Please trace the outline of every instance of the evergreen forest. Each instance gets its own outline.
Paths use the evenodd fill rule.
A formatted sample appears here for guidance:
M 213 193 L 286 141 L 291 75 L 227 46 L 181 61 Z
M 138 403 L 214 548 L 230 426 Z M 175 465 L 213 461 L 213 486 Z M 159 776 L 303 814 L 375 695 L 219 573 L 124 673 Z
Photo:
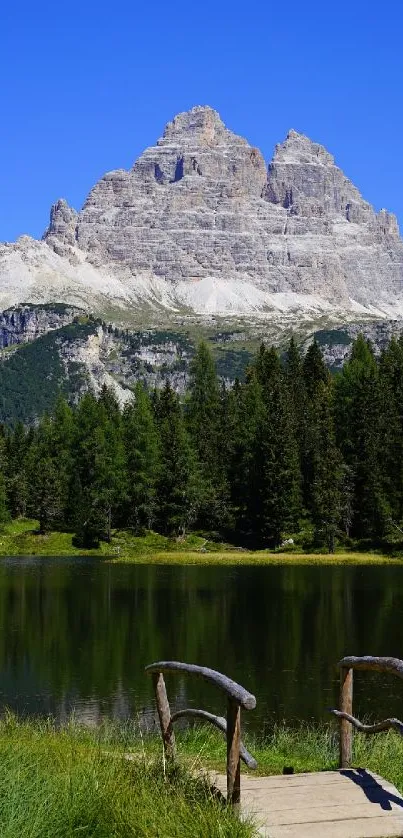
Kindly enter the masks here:
M 73 532 L 75 544 L 88 548 L 111 539 L 113 529 L 125 529 L 141 534 L 150 529 L 174 538 L 196 531 L 214 539 L 252 548 L 279 547 L 290 537 L 303 548 L 333 551 L 338 543 L 350 547 L 395 546 L 403 542 L 403 338 L 393 340 L 378 358 L 369 342 L 359 335 L 342 371 L 332 376 L 325 366 L 318 343 L 313 342 L 303 357 L 292 338 L 284 356 L 263 344 L 246 372 L 245 379 L 229 388 L 219 379 L 209 347 L 201 342 L 191 364 L 190 385 L 185 398 L 181 398 L 167 385 L 160 391 L 149 392 L 141 383 L 136 386 L 133 400 L 121 410 L 112 391 L 105 387 L 98 396 L 88 392 L 73 407 L 60 397 L 52 414 L 44 414 L 34 427 L 0 425 L 0 523 L 23 516 L 38 519 L 40 533 L 59 529 Z

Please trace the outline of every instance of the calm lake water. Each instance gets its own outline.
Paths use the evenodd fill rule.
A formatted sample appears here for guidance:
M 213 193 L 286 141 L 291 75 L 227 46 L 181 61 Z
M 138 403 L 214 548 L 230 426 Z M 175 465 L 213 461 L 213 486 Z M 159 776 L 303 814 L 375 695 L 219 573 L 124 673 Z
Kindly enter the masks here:
M 103 716 L 123 718 L 133 715 L 152 724 L 153 706 L 150 678 L 143 673 L 146 664 L 159 659 L 174 659 L 207 665 L 228 674 L 257 696 L 257 710 L 244 714 L 244 723 L 260 731 L 274 720 L 327 719 L 326 708 L 337 703 L 338 687 L 337 660 L 345 654 L 374 654 L 403 657 L 403 567 L 221 567 L 114 565 L 91 559 L 25 559 L 0 559 L 0 702 L 24 714 L 53 714 L 62 720 L 74 710 L 77 717 L 93 723 Z M 403 716 L 403 682 L 395 678 L 363 673 L 356 674 L 354 710 L 369 717 Z M 212 687 L 192 678 L 176 677 L 167 680 L 173 707 L 196 706 L 223 712 L 226 703 Z

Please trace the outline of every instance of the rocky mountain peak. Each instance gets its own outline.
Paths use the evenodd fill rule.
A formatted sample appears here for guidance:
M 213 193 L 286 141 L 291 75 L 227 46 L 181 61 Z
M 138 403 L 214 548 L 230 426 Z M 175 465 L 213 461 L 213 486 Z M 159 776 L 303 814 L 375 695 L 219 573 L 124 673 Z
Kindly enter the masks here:
M 225 135 L 229 133 L 217 111 L 208 106 L 196 106 L 188 111 L 179 114 L 170 122 L 166 126 L 162 138 L 158 141 L 158 145 L 162 145 L 167 142 L 178 141 L 182 139 L 187 143 L 198 143 L 208 145 L 213 145 L 222 140 Z
M 334 165 L 334 158 L 323 146 L 313 141 L 307 136 L 292 129 L 288 133 L 284 142 L 276 145 L 273 162 L 296 163 L 303 163 L 307 165 L 326 165 L 330 166 Z
M 78 213 L 72 208 L 69 205 L 65 199 L 60 199 L 51 206 L 49 225 L 42 238 L 53 248 L 55 252 L 62 256 L 71 254 L 71 248 L 76 244 L 76 228 L 78 217 Z
M 376 214 L 323 146 L 292 129 L 277 148 L 267 169 L 262 153 L 226 127 L 215 109 L 198 105 L 169 121 L 161 138 L 143 152 L 130 170 L 121 169 L 107 173 L 92 189 L 78 214 L 63 200 L 54 203 L 44 241 L 0 248 L 0 286 L 7 304 L 30 301 L 61 301 L 83 305 L 102 314 L 111 308 L 160 311 L 207 316 L 278 318 L 288 312 L 330 313 L 337 307 L 343 312 L 403 311 L 403 246 L 394 217 L 385 211 Z

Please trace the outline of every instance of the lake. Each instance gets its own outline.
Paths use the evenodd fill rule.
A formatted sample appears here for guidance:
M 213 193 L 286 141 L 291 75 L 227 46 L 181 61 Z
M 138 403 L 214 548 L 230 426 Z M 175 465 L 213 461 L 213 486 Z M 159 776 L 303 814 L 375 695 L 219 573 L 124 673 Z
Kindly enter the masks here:
M 233 567 L 109 564 L 97 559 L 0 559 L 0 703 L 24 714 L 53 714 L 62 721 L 74 710 L 77 718 L 94 723 L 104 716 L 122 719 L 135 715 L 145 724 L 154 716 L 151 683 L 143 668 L 157 659 L 172 659 L 212 666 L 238 681 L 257 696 L 257 710 L 243 715 L 244 723 L 261 732 L 274 721 L 318 720 L 329 718 L 325 708 L 338 705 L 338 675 L 334 664 L 345 654 L 367 654 L 403 657 L 403 567 L 333 567 L 301 566 Z M 372 718 L 403 715 L 403 683 L 397 678 L 366 673 L 356 673 L 354 711 Z M 178 676 L 167 679 L 171 701 L 174 707 L 196 706 L 224 713 L 225 701 L 213 688 L 201 681 Z

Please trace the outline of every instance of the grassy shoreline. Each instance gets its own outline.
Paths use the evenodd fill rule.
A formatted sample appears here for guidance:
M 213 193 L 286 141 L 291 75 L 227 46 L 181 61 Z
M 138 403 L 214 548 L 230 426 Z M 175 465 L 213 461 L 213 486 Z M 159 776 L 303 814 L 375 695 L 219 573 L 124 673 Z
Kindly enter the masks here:
M 72 544 L 72 533 L 54 531 L 41 536 L 38 532 L 38 522 L 30 519 L 18 519 L 6 524 L 0 532 L 0 557 L 9 556 L 47 556 L 52 557 L 75 556 L 92 556 L 115 562 L 198 565 L 296 565 L 399 565 L 403 564 L 403 557 L 391 557 L 376 551 L 365 552 L 338 550 L 333 554 L 301 552 L 291 549 L 283 552 L 264 550 L 252 551 L 214 542 L 192 533 L 183 540 L 170 539 L 151 531 L 143 536 L 135 536 L 127 531 L 114 531 L 111 544 L 102 542 L 99 548 L 90 550 L 78 548 Z
M 233 812 L 211 795 L 207 772 L 225 771 L 225 741 L 217 732 L 204 726 L 189 728 L 177 734 L 177 765 L 171 768 L 164 763 L 160 736 L 142 733 L 136 721 L 118 723 L 106 722 L 95 728 L 81 726 L 73 721 L 59 729 L 52 720 L 20 721 L 10 714 L 6 714 L 0 722 L 0 831 L 3 838 L 16 838 L 29 834 L 30 838 L 69 838 L 77 834 L 92 838 L 145 838 L 154 835 L 165 838 L 196 838 L 200 836 L 230 838 L 257 838 L 253 823 L 240 823 Z M 294 728 L 276 725 L 264 741 L 245 735 L 246 745 L 258 759 L 258 774 L 265 775 L 282 773 L 283 766 L 292 766 L 295 772 L 329 770 L 337 768 L 338 750 L 337 724 L 330 723 L 317 726 L 304 725 Z M 403 792 L 403 741 L 394 731 L 370 737 L 359 733 L 354 736 L 353 765 L 375 771 Z
M 79 835 L 88 838 L 192 838 L 220 836 L 224 838 L 252 838 L 254 831 L 250 824 L 240 822 L 235 813 L 214 798 L 205 779 L 194 776 L 183 766 L 171 768 L 163 764 L 160 751 L 156 757 L 151 747 L 147 751 L 138 735 L 133 759 L 124 758 L 127 750 L 124 733 L 119 737 L 104 729 L 90 731 L 71 725 L 59 730 L 51 721 L 21 722 L 8 715 L 0 724 L 0 833 L 3 838 L 71 838 Z

